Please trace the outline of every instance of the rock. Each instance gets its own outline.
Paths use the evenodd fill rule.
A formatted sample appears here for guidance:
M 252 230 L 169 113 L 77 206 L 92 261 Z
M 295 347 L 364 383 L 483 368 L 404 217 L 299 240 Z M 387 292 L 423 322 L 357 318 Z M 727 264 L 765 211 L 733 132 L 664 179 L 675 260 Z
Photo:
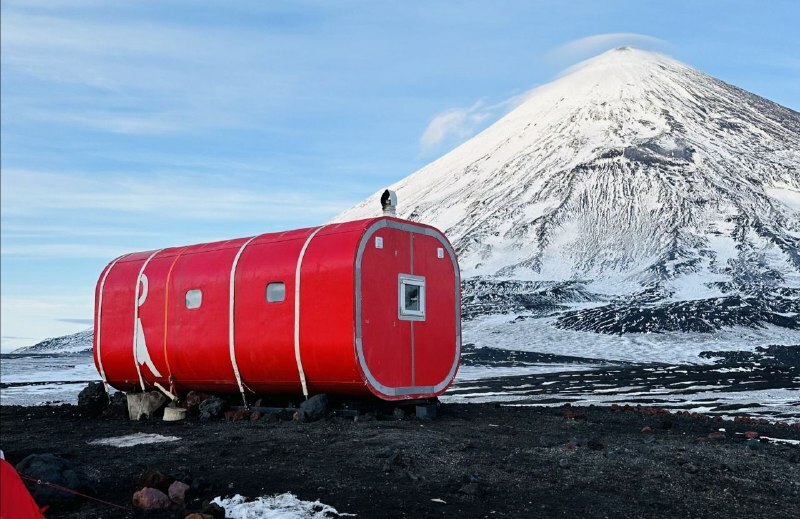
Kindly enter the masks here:
M 327 416 L 328 408 L 328 402 L 327 395 L 323 394 L 318 394 L 306 400 L 300 404 L 298 412 L 299 421 L 306 423 L 321 420 Z
M 168 495 L 171 501 L 176 504 L 180 505 L 184 503 L 186 498 L 186 494 L 190 487 L 190 486 L 180 481 L 174 481 L 169 487 L 168 491 Z
M 103 411 L 103 416 L 108 417 L 123 417 L 127 418 L 128 416 L 127 398 L 125 393 L 121 391 L 118 391 L 111 394 L 109 406 Z
M 743 436 L 747 439 L 756 439 L 760 436 L 758 432 L 754 431 L 746 431 Z
M 175 481 L 174 478 L 154 469 L 148 469 L 139 476 L 138 483 L 138 487 L 142 488 L 147 487 L 157 489 L 166 494 L 169 492 L 170 485 Z
M 138 508 L 145 510 L 156 510 L 169 508 L 171 505 L 170 499 L 161 491 L 155 488 L 145 487 L 133 494 L 133 505 Z
M 214 519 L 225 519 L 226 515 L 225 513 L 225 509 L 219 505 L 215 503 L 209 503 L 203 507 L 202 512 L 204 514 L 210 515 Z
M 206 420 L 218 418 L 222 415 L 225 407 L 225 403 L 220 397 L 210 397 L 210 398 L 203 400 L 198 407 L 199 414 L 201 419 Z
M 724 440 L 726 437 L 725 433 L 721 431 L 715 431 L 713 432 L 708 434 L 708 439 L 717 441 L 722 440 Z
M 193 391 L 190 391 L 186 396 L 184 400 L 184 406 L 187 410 L 187 415 L 192 416 L 199 414 L 199 407 L 202 402 L 211 398 L 211 395 L 206 394 Z
M 646 426 L 642 428 L 640 432 L 643 433 L 652 433 L 652 428 L 648 426 Z
M 643 439 L 643 443 L 648 444 L 652 444 L 656 442 L 656 437 L 653 435 L 648 435 Z
M 699 472 L 699 468 L 695 465 L 691 463 L 690 463 L 685 466 L 686 471 L 691 474 L 695 474 Z
M 561 458 L 558 463 L 560 468 L 568 468 L 570 465 L 569 461 L 565 458 Z
M 184 519 L 213 519 L 215 518 L 211 515 L 202 513 L 192 513 L 188 515 L 186 515 Z
M 78 407 L 89 414 L 96 415 L 100 413 L 109 406 L 110 402 L 108 394 L 106 392 L 102 382 L 91 382 L 78 394 Z
M 401 420 L 405 418 L 405 412 L 402 408 L 398 407 L 395 407 L 393 411 L 393 418 L 397 420 Z
M 255 411 L 251 413 L 250 417 L 250 421 L 257 421 L 261 419 L 264 415 L 261 411 Z
M 21 474 L 35 479 L 44 481 L 86 494 L 93 494 L 94 490 L 88 477 L 85 468 L 81 466 L 51 453 L 29 455 L 16 465 L 16 470 Z M 43 485 L 33 485 L 29 487 L 31 494 L 39 506 L 46 506 L 57 507 L 74 503 L 81 497 Z
M 418 419 L 429 420 L 434 420 L 437 416 L 437 406 L 434 404 L 430 404 L 426 405 L 419 405 L 415 406 L 415 414 Z

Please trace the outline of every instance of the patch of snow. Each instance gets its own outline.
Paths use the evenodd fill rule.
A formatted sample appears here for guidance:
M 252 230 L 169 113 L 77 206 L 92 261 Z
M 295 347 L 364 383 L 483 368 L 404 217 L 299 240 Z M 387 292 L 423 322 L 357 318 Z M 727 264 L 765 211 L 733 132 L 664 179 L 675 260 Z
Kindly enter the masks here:
M 305 501 L 298 499 L 293 493 L 287 493 L 270 496 L 260 497 L 248 502 L 244 496 L 238 495 L 228 498 L 217 497 L 211 501 L 225 509 L 226 517 L 230 519 L 324 519 L 347 516 L 355 517 L 355 514 L 340 513 L 334 508 L 319 501 Z
M 165 436 L 163 435 L 139 432 L 133 434 L 121 436 L 99 439 L 88 442 L 89 445 L 100 445 L 111 446 L 121 448 L 133 447 L 134 446 L 177 441 L 181 438 L 174 436 Z

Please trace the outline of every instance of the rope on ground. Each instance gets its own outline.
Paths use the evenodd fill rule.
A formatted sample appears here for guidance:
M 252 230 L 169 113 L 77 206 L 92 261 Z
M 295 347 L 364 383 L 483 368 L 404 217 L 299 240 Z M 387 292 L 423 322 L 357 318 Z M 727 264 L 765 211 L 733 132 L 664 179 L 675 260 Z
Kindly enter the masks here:
M 65 487 L 53 483 L 30 477 L 19 472 L 20 477 L 36 484 L 46 486 L 57 490 L 75 495 L 123 510 L 131 510 L 131 508 L 107 501 L 87 495 Z

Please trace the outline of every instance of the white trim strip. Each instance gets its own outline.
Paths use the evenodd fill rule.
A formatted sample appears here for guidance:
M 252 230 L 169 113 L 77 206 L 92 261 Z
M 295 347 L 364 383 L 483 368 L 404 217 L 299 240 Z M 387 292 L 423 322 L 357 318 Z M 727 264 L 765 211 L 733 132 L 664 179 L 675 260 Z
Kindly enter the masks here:
M 246 247 L 259 236 L 253 236 L 244 243 L 239 249 L 232 263 L 231 269 L 229 289 L 229 353 L 231 362 L 239 390 L 242 396 L 245 407 L 247 407 L 247 403 L 245 393 L 244 386 L 237 363 L 235 352 L 234 321 L 235 295 L 235 275 L 239 260 Z
M 146 390 L 140 367 L 137 351 L 138 342 L 139 304 L 140 292 L 139 287 L 141 283 L 143 273 L 146 267 L 155 255 L 165 249 L 159 249 L 155 251 L 144 261 L 137 277 L 135 289 L 134 312 L 133 335 L 133 354 L 134 362 L 142 391 Z
M 306 240 L 300 252 L 297 263 L 295 277 L 295 286 L 294 290 L 295 294 L 294 345 L 296 361 L 304 398 L 308 398 L 308 391 L 306 379 L 302 363 L 300 349 L 300 295 L 301 267 L 307 249 L 311 241 L 317 233 L 325 227 L 324 225 L 319 227 L 310 234 Z
M 102 382 L 107 393 L 109 392 L 107 379 L 102 361 L 101 350 L 102 311 L 104 288 L 107 277 L 117 262 L 129 255 L 128 253 L 113 260 L 108 266 L 103 275 L 100 285 L 97 305 L 96 324 L 97 333 L 96 336 L 96 347 L 95 347 L 98 366 Z

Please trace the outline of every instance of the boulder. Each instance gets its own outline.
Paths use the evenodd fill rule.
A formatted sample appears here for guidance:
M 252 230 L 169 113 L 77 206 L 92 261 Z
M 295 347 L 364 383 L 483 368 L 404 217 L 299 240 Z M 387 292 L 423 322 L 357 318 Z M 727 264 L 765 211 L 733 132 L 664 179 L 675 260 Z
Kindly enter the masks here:
M 110 403 L 108 394 L 106 392 L 102 382 L 91 382 L 78 394 L 78 407 L 89 414 L 96 415 L 102 412 Z
M 198 408 L 201 420 L 207 420 L 221 417 L 225 407 L 225 403 L 220 397 L 210 397 L 199 404 Z
M 170 486 L 168 490 L 168 495 L 171 501 L 176 504 L 180 505 L 184 503 L 186 498 L 186 494 L 190 488 L 190 486 L 180 481 L 174 481 Z
M 202 513 L 210 516 L 214 519 L 225 519 L 226 516 L 225 509 L 221 506 L 215 503 L 209 503 L 202 508 Z
M 139 476 L 138 483 L 138 487 L 142 488 L 147 487 L 157 489 L 166 494 L 168 492 L 171 485 L 175 480 L 174 478 L 154 469 L 148 469 Z
M 184 519 L 215 519 L 214 516 L 208 514 L 200 513 L 195 513 L 197 512 L 186 515 Z
M 160 490 L 148 487 L 145 487 L 133 494 L 132 502 L 135 507 L 145 510 L 152 510 L 165 509 L 171 507 L 171 500 Z
M 187 415 L 192 416 L 196 416 L 199 412 L 199 407 L 202 402 L 211 398 L 211 395 L 194 391 L 190 391 L 186 396 L 184 402 L 184 406 L 187 410 Z
M 301 422 L 313 422 L 324 418 L 327 416 L 328 408 L 328 400 L 326 394 L 318 394 L 308 399 L 299 405 L 298 417 Z
M 51 453 L 29 455 L 16 465 L 16 470 L 22 475 L 53 484 L 86 494 L 93 494 L 94 490 L 88 477 L 85 468 L 81 466 Z M 41 506 L 57 507 L 72 504 L 78 501 L 81 497 L 44 485 L 31 485 L 29 489 L 36 502 Z

